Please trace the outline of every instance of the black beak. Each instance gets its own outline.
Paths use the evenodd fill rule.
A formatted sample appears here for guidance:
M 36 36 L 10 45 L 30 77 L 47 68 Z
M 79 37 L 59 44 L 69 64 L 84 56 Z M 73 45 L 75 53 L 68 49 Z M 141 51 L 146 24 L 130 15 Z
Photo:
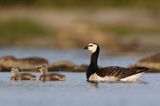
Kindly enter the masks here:
M 85 47 L 84 48 L 84 49 L 88 49 L 88 46 L 87 46 Z

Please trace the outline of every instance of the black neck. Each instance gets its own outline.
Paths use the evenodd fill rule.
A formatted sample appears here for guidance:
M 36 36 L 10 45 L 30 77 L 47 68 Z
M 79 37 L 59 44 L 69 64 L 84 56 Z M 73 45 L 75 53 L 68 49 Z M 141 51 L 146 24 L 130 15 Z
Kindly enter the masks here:
M 90 75 L 94 74 L 98 69 L 98 64 L 97 63 L 100 49 L 99 48 L 98 46 L 96 52 L 92 53 L 91 57 L 90 64 L 89 66 L 86 74 L 87 80 L 89 79 Z

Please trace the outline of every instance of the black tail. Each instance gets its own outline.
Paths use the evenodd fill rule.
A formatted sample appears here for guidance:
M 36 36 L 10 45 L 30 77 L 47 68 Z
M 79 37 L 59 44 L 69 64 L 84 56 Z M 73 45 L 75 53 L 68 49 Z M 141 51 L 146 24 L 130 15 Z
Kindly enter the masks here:
M 144 67 L 134 67 L 134 69 L 137 69 L 138 73 L 145 72 L 150 70 L 150 68 Z

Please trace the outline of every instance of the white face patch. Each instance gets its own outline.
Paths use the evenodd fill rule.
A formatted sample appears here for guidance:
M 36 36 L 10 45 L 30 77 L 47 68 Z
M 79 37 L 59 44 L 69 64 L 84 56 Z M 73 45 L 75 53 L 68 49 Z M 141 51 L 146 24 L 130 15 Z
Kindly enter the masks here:
M 103 81 L 101 82 L 106 81 L 118 81 L 118 78 L 113 76 L 109 76 L 101 77 L 99 76 L 95 73 L 93 74 L 89 77 L 89 81 Z
M 92 43 L 91 42 L 88 46 L 88 50 L 92 52 L 92 53 L 96 52 L 97 48 L 97 45 Z
M 138 80 L 144 73 L 143 72 L 141 73 L 135 74 L 122 79 L 119 81 L 126 81 L 133 82 Z

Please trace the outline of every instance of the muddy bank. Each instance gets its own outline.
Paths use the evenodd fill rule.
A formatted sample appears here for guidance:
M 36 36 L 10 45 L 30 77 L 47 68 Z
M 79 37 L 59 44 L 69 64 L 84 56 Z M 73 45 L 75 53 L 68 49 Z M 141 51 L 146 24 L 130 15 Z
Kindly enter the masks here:
M 138 67 L 136 66 L 140 67 L 138 66 L 143 67 L 147 67 L 151 69 L 151 72 L 160 72 L 160 53 L 159 53 L 152 55 L 141 59 L 135 64 L 130 66 L 133 67 Z
M 35 72 L 35 70 L 34 69 L 39 66 L 44 64 L 47 65 L 49 71 L 57 71 L 74 72 L 86 72 L 88 65 L 78 65 L 72 62 L 68 61 L 61 61 L 51 62 L 49 63 L 47 59 L 40 57 L 31 57 L 19 58 L 12 56 L 2 56 L 4 57 L 0 57 L 0 71 L 3 72 L 10 72 L 10 69 L 13 67 L 18 67 L 23 71 L 28 71 Z M 160 72 L 160 53 L 153 55 L 140 59 L 137 63 L 130 66 L 128 67 L 146 67 L 151 69 L 150 72 Z M 100 65 L 99 68 L 101 67 Z
M 0 58 L 0 71 L 10 71 L 11 67 L 18 67 L 22 70 L 31 70 L 36 66 L 43 64 L 49 64 L 47 59 L 46 59 L 39 57 L 31 57 L 21 58 L 17 58 L 13 56 L 4 56 Z
M 88 66 L 86 65 L 78 65 L 73 63 L 69 61 L 56 61 L 58 62 L 51 63 L 49 64 L 48 69 L 50 71 L 58 71 L 73 72 L 86 72 Z
M 44 64 L 48 66 L 48 70 L 51 71 L 58 71 L 79 72 L 85 72 L 87 68 L 87 66 L 85 65 L 78 65 L 73 63 L 69 61 L 58 61 L 53 63 L 49 63 L 47 59 L 39 57 L 31 57 L 21 58 L 17 58 L 13 56 L 5 56 L 0 58 L 0 71 L 3 72 L 10 72 L 10 69 L 13 67 L 18 67 L 21 69 L 19 70 L 26 71 L 35 71 L 34 69 L 39 66 Z

